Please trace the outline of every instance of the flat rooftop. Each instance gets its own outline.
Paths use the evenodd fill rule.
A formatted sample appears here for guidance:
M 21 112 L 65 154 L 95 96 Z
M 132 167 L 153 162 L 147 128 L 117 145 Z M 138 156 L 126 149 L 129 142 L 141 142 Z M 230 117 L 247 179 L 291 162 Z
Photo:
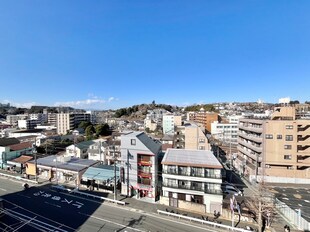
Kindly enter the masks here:
M 177 149 L 170 149 L 168 148 L 162 161 L 162 164 L 169 165 L 176 165 L 185 166 L 200 167 L 219 168 L 223 168 L 219 161 L 217 159 L 214 155 L 212 151 L 203 150 L 199 150 Z

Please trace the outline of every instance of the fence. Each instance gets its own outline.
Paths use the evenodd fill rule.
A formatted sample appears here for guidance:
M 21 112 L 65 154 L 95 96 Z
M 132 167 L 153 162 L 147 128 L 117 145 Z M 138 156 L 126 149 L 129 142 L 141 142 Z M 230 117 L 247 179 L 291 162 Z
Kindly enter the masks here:
M 63 186 L 55 185 L 57 186 L 51 186 L 54 188 L 59 189 L 57 190 L 67 191 L 67 192 L 76 194 L 81 195 L 88 197 L 97 199 L 106 201 L 119 204 L 124 205 L 126 204 L 126 202 L 115 200 L 108 198 L 103 197 L 95 195 L 82 192 L 81 192 L 76 189 L 72 189 L 66 188 Z
M 276 207 L 279 212 L 289 221 L 295 226 L 298 228 L 298 229 L 307 231 L 310 230 L 310 224 L 308 221 L 301 217 L 301 213 L 299 210 L 299 213 L 288 206 L 287 205 L 276 198 Z
M 157 210 L 158 215 L 159 214 L 163 214 L 168 216 L 172 216 L 176 217 L 180 219 L 186 219 L 184 220 L 194 221 L 199 223 L 208 225 L 213 227 L 217 227 L 218 228 L 223 229 L 226 231 L 235 231 L 242 232 L 246 232 L 250 231 L 245 229 L 233 227 L 226 225 L 221 224 L 200 219 L 187 216 L 182 215 L 180 214 L 172 213 L 160 210 Z

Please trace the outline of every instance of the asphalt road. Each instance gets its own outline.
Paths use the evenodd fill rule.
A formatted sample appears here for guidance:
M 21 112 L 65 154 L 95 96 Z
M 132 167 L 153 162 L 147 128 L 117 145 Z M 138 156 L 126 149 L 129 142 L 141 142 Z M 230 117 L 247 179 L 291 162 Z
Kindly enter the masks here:
M 29 231 L 33 232 L 38 231 L 57 231 L 61 232 L 82 231 L 125 231 L 129 232 L 134 231 L 189 231 L 193 232 L 208 231 L 218 231 L 213 228 L 207 227 L 197 223 L 185 221 L 179 221 L 175 219 L 149 213 L 142 213 L 126 206 L 116 206 L 87 199 L 54 190 L 47 186 L 31 187 L 30 189 L 24 190 L 20 182 L 13 181 L 0 178 L 0 195 L 5 201 L 6 214 L 0 219 L 0 229 L 6 228 L 6 231 Z
M 287 205 L 291 208 L 295 210 L 301 209 L 301 216 L 307 220 L 308 221 L 310 221 L 310 189 L 308 188 L 298 188 L 278 187 L 270 187 L 270 191 L 274 193 L 276 198 Z

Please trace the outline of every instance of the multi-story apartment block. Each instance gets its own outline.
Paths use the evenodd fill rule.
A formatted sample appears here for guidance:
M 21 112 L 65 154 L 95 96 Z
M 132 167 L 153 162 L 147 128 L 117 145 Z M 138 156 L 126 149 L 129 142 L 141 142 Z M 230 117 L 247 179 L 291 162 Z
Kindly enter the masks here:
M 181 149 L 190 149 L 205 150 L 209 150 L 209 145 L 208 140 L 205 134 L 202 129 L 198 125 L 190 123 L 184 123 L 184 125 L 182 126 L 178 126 L 175 128 L 174 141 L 174 148 Z
M 18 120 L 26 120 L 28 118 L 28 114 L 24 114 L 20 115 L 7 115 L 6 117 L 6 121 L 10 124 L 14 126 L 17 126 L 18 124 Z
M 156 141 L 149 137 L 143 132 L 131 132 L 121 135 L 121 195 L 134 196 L 138 198 L 147 198 L 152 201 L 156 201 L 159 193 L 158 188 L 158 174 L 157 176 L 158 168 L 158 157 L 161 152 L 161 142 Z
M 57 114 L 55 113 L 48 113 L 47 116 L 47 123 L 51 125 L 57 126 Z
M 36 128 L 36 126 L 41 124 L 42 123 L 41 120 L 29 119 L 25 119 L 27 120 L 18 120 L 18 128 L 21 129 L 27 129 L 27 130 Z
M 211 123 L 215 121 L 220 121 L 219 118 L 220 120 L 218 113 L 212 112 L 205 112 L 203 108 L 198 112 L 189 112 L 187 115 L 187 119 L 188 121 L 192 121 L 201 125 L 209 132 L 211 132 Z
M 237 144 L 238 132 L 238 124 L 232 123 L 219 123 L 218 121 L 214 121 L 216 122 L 211 123 L 211 133 L 214 138 L 226 143 L 228 143 Z
M 148 114 L 144 120 L 144 128 L 146 131 L 147 127 L 150 131 L 155 131 L 157 127 L 157 124 Z
M 222 199 L 223 199 L 221 187 L 222 181 L 222 166 L 211 151 L 188 150 L 180 149 L 168 149 L 162 161 L 163 171 L 162 177 L 163 179 L 163 185 L 162 190 L 161 203 L 167 205 L 180 208 L 187 209 L 201 213 L 213 213 L 215 209 L 218 212 L 222 212 Z
M 67 134 L 68 132 L 73 130 L 73 129 L 78 127 L 79 123 L 83 121 L 90 121 L 90 114 L 84 113 L 59 113 L 56 118 L 57 120 L 57 133 L 60 134 Z
M 282 107 L 276 108 L 270 119 L 245 118 L 240 120 L 238 138 L 238 156 L 235 162 L 235 167 L 243 174 L 251 180 L 270 182 L 301 183 L 310 183 L 310 119 L 302 119 L 298 117 L 295 107 Z
M 180 115 L 176 115 L 169 113 L 171 114 L 167 114 L 163 115 L 163 119 L 162 123 L 163 127 L 163 134 L 174 134 L 174 130 L 175 126 L 179 126 L 182 125 L 182 116 Z

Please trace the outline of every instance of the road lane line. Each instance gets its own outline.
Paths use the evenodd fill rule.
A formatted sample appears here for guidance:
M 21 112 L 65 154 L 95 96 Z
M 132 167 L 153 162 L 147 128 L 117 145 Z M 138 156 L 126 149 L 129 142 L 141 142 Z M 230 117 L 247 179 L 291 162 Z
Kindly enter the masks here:
M 7 192 L 7 190 L 2 188 L 0 188 L 0 190 Z
M 128 228 L 132 230 L 142 232 L 146 232 L 142 230 L 141 230 L 131 227 L 127 226 L 123 224 L 118 223 L 108 220 L 94 216 L 87 214 L 86 214 L 79 212 L 79 214 L 89 217 L 99 220 L 104 221 L 109 223 L 114 224 L 118 226 L 125 227 L 123 228 Z
M 48 204 L 49 205 L 55 206 L 56 207 L 61 208 L 61 206 L 59 205 L 53 204 L 45 201 L 44 203 Z

